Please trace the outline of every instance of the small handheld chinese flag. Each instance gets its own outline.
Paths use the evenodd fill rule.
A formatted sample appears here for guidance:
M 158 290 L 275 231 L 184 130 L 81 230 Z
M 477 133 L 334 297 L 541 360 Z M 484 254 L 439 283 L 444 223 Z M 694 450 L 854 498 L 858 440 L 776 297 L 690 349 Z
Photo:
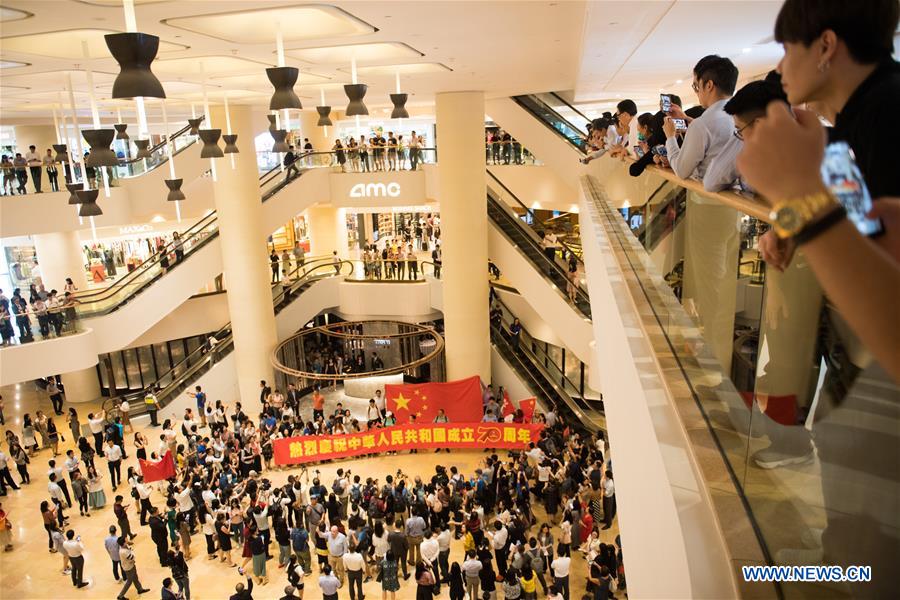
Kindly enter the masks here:
M 167 451 L 161 460 L 157 461 L 151 461 L 139 459 L 139 464 L 144 480 L 146 483 L 174 478 L 176 474 L 175 466 L 171 451 Z
M 506 417 L 515 413 L 515 408 L 508 396 L 509 395 L 504 394 L 503 401 L 501 408 L 502 417 Z
M 519 402 L 519 406 L 523 413 L 524 421 L 526 423 L 532 423 L 536 405 L 536 399 L 532 397 L 533 398 L 524 399 Z

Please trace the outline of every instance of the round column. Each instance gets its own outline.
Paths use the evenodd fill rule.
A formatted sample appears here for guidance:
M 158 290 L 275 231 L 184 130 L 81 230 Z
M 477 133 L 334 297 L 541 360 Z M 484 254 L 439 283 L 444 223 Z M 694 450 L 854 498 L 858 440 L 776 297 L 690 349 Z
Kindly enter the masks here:
M 86 273 L 82 248 L 76 231 L 42 234 L 33 235 L 34 246 L 41 271 L 41 278 L 47 290 L 56 289 L 61 293 L 65 284 L 65 279 L 70 276 L 78 290 L 85 290 L 87 286 Z
M 488 261 L 486 191 L 484 156 L 484 96 L 482 92 L 454 92 L 436 94 L 437 138 L 440 142 L 439 159 L 440 170 L 439 185 L 443 272 L 443 307 L 445 328 L 447 379 L 452 380 L 478 375 L 487 383 L 491 379 L 488 307 L 489 290 L 486 270 Z
M 306 211 L 311 256 L 330 256 L 336 249 L 340 258 L 348 258 L 348 241 L 345 210 L 331 205 L 315 205 Z
M 333 135 L 331 138 L 325 136 L 325 128 L 317 125 L 318 115 L 315 108 L 300 110 L 300 122 L 301 138 L 295 141 L 296 150 L 299 153 L 303 152 L 303 138 L 308 138 L 313 147 L 314 151 L 326 151 L 330 150 L 334 143 Z M 334 134 L 334 127 L 329 127 L 329 134 Z M 332 108 L 332 118 L 334 121 L 336 111 Z
M 230 107 L 232 133 L 237 134 L 241 152 L 233 155 L 235 162 L 234 169 L 227 160 L 219 160 L 217 166 L 218 181 L 213 185 L 220 234 L 224 274 L 228 285 L 228 303 L 234 340 L 235 367 L 242 406 L 252 419 L 261 408 L 259 397 L 259 380 L 272 382 L 274 372 L 269 358 L 277 342 L 266 246 L 263 234 L 262 204 L 260 200 L 256 155 L 253 148 L 254 130 L 250 107 L 237 105 Z M 217 108 L 212 117 L 213 123 L 225 124 L 224 112 Z
M 60 374 L 65 393 L 65 401 L 69 403 L 81 403 L 90 402 L 99 399 L 101 395 L 99 378 L 95 367 L 89 367 L 89 368 Z

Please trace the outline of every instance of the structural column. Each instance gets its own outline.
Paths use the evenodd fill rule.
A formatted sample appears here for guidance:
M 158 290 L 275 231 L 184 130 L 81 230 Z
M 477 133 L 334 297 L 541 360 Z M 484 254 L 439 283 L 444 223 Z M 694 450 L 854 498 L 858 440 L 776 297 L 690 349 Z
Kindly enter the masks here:
M 65 401 L 71 403 L 80 403 L 89 402 L 100 398 L 101 394 L 98 374 L 95 366 L 90 368 L 65 373 L 61 374 L 62 383 L 65 391 Z
M 482 92 L 454 92 L 436 94 L 437 137 L 440 146 L 438 159 L 440 167 L 439 190 L 442 247 L 443 307 L 445 327 L 445 351 L 448 381 L 478 375 L 487 383 L 491 377 L 488 307 L 489 291 L 486 270 L 488 261 L 486 191 L 484 157 L 484 96 Z
M 240 151 L 235 157 L 235 168 L 227 160 L 219 160 L 217 166 L 218 181 L 214 185 L 214 195 L 218 218 L 224 274 L 228 285 L 228 303 L 234 340 L 235 366 L 242 405 L 247 414 L 254 415 L 261 407 L 259 401 L 259 380 L 272 381 L 274 372 L 271 363 L 271 355 L 277 342 L 277 337 L 269 279 L 269 272 L 265 240 L 263 233 L 262 204 L 260 200 L 251 110 L 245 106 L 232 106 L 229 111 L 233 134 L 237 134 Z M 217 126 L 225 123 L 224 112 L 213 111 L 212 120 Z
M 314 151 L 326 151 L 330 150 L 334 143 L 334 135 L 329 139 L 325 134 L 325 128 L 317 125 L 318 119 L 318 114 L 314 108 L 300 111 L 300 122 L 301 138 L 294 140 L 297 153 L 303 152 L 303 138 L 308 138 L 313 147 Z M 335 111 L 332 109 L 332 120 L 335 120 Z M 335 129 L 331 126 L 329 133 L 334 133 Z
M 733 348 L 734 319 L 736 300 L 737 274 L 740 239 L 740 217 L 736 210 L 700 196 L 693 192 L 689 192 L 685 218 L 685 246 L 683 303 L 699 317 L 703 338 L 708 343 L 721 366 L 725 377 L 730 377 Z
M 318 257 L 331 256 L 336 249 L 340 258 L 348 258 L 348 241 L 346 219 L 346 214 L 344 208 L 337 208 L 332 205 L 315 205 L 306 211 L 310 244 L 310 255 Z
M 65 284 L 65 278 L 70 277 L 78 290 L 83 290 L 87 288 L 86 272 L 83 252 L 77 233 L 73 231 L 60 232 L 34 235 L 33 239 L 36 253 L 41 272 L 41 278 L 47 290 L 56 289 L 61 293 Z

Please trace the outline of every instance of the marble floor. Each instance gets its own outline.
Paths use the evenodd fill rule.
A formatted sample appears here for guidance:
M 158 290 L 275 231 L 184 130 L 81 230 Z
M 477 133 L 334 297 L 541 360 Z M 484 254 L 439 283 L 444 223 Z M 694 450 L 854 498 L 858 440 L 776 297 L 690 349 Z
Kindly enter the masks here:
M 62 560 L 59 554 L 48 554 L 46 533 L 42 526 L 39 503 L 48 497 L 45 474 L 51 454 L 49 449 L 35 454 L 29 467 L 33 482 L 0 499 L 13 525 L 13 551 L 0 553 L 0 600 L 44 600 L 77 598 L 113 600 L 122 587 L 113 579 L 110 562 L 103 545 L 108 527 L 116 522 L 111 511 L 113 492 L 106 486 L 107 506 L 86 517 L 79 516 L 77 510 L 67 510 L 71 526 L 85 543 L 85 577 L 91 584 L 79 591 L 72 587 L 70 576 L 62 574 Z M 337 467 L 352 468 L 354 474 L 383 478 L 385 474 L 401 469 L 410 476 L 431 477 L 437 464 L 456 465 L 462 473 L 470 474 L 481 464 L 485 456 L 483 452 L 461 451 L 451 455 L 428 453 L 381 456 L 316 465 L 326 486 L 330 485 Z M 225 600 L 233 593 L 235 584 L 246 581 L 235 569 L 205 557 L 203 536 L 198 534 L 193 537 L 194 558 L 188 560 L 193 600 Z M 21 435 L 21 420 L 24 413 L 39 410 L 52 414 L 49 398 L 29 383 L 0 389 L 4 398 L 6 423 L 3 427 Z M 138 533 L 135 543 L 138 575 L 143 585 L 152 591 L 141 597 L 155 600 L 160 597 L 161 581 L 171 573 L 159 566 L 148 528 L 139 526 L 137 515 L 131 513 L 132 526 Z M 268 561 L 269 585 L 254 587 L 253 596 L 256 600 L 279 599 L 288 580 L 276 561 Z M 580 553 L 574 553 L 571 573 L 572 599 L 580 598 L 585 586 L 586 561 Z M 327 407 L 341 399 L 355 415 L 364 409 L 365 401 L 347 401 L 340 390 L 328 394 Z M 322 597 L 315 573 L 305 578 L 304 599 L 318 600 Z M 263 474 L 279 486 L 298 468 L 269 470 Z M 401 588 L 396 597 L 402 600 L 415 598 L 415 583 L 401 581 Z M 367 599 L 381 598 L 380 584 L 373 580 L 363 586 Z M 453 541 L 450 560 L 463 562 L 462 543 Z M 602 541 L 612 543 L 619 530 L 615 522 L 613 528 L 601 532 Z M 97 406 L 76 405 L 82 418 Z M 151 499 L 156 506 L 164 505 L 163 496 L 155 491 Z M 129 459 L 123 462 L 123 472 L 137 461 L 129 450 Z M 61 453 L 73 445 L 67 434 L 66 442 L 60 445 Z M 443 586 L 439 598 L 449 598 L 448 586 Z M 536 505 L 538 520 L 542 522 L 543 510 Z M 126 596 L 137 599 L 137 592 L 132 588 Z M 342 600 L 349 596 L 345 588 L 338 593 Z M 61 432 L 69 431 L 64 422 L 59 424 Z M 13 477 L 18 484 L 19 478 L 13 465 Z M 146 428 L 145 424 L 137 423 L 138 429 Z

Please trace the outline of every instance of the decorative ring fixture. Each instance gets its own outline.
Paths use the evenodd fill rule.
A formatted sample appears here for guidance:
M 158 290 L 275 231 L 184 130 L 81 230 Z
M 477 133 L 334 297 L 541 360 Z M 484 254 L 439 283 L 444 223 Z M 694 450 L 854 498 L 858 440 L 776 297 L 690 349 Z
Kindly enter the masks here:
M 119 65 L 121 70 L 114 82 L 112 90 L 112 99 L 128 99 L 138 97 L 145 97 L 166 98 L 165 92 L 160 82 L 152 72 L 150 66 L 158 51 L 159 45 L 159 36 L 134 32 L 108 34 L 104 36 L 108 48 Z
M 188 120 L 188 124 L 189 122 L 190 129 L 188 133 L 191 135 L 199 135 L 199 126 L 203 118 L 193 118 Z
M 115 139 L 126 140 L 130 139 L 126 131 L 128 125 L 123 123 L 121 124 L 114 124 L 114 127 L 117 133 Z
M 389 95 L 394 107 L 391 114 L 391 119 L 404 118 L 409 118 L 409 114 L 405 106 L 409 95 L 405 93 L 396 93 Z
M 78 190 L 75 192 L 80 202 L 79 215 L 80 217 L 91 216 L 98 216 L 104 214 L 96 202 L 99 193 L 99 189 L 93 189 L 91 190 Z
M 334 124 L 330 118 L 331 106 L 317 106 L 316 109 L 319 115 L 317 126 L 331 126 Z
M 150 140 L 141 140 L 135 139 L 134 143 L 137 148 L 136 158 L 142 159 L 143 158 L 151 158 L 152 155 L 149 149 Z
M 266 69 L 266 73 L 275 90 L 270 100 L 269 110 L 295 109 L 301 109 L 302 107 L 300 100 L 293 88 L 299 76 L 299 69 L 295 67 L 275 67 Z
M 285 153 L 289 151 L 289 146 L 286 142 L 287 131 L 278 129 L 270 132 L 273 138 L 274 142 L 271 152 L 276 153 Z
M 201 158 L 219 158 L 224 156 L 222 149 L 218 146 L 218 141 L 221 136 L 221 129 L 201 129 L 198 134 L 204 145 L 201 151 Z
M 345 84 L 344 89 L 349 101 L 345 114 L 347 116 L 368 115 L 369 112 L 363 101 L 367 88 L 367 84 Z
M 69 162 L 69 159 L 67 151 L 67 144 L 53 144 L 52 146 L 56 154 L 54 161 L 58 163 L 64 163 Z
M 81 199 L 77 196 L 76 191 L 83 189 L 83 185 L 79 183 L 67 183 L 66 186 L 67 191 L 69 191 L 70 195 L 68 201 L 68 205 L 77 205 L 81 204 Z
M 238 136 L 237 134 L 226 134 L 222 136 L 225 143 L 224 152 L 226 154 L 240 153 L 237 147 L 235 143 Z
M 111 150 L 110 146 L 116 133 L 114 129 L 88 129 L 81 132 L 83 136 L 90 146 L 90 152 L 85 162 L 86 166 L 91 167 L 114 166 L 118 166 L 118 159 L 115 153 Z
M 178 178 L 176 179 L 165 179 L 164 181 L 169 190 L 167 197 L 167 201 L 179 201 L 184 200 L 187 198 L 181 190 L 181 186 L 183 182 L 183 178 Z
M 432 328 L 423 325 L 389 320 L 341 322 L 302 330 L 277 346 L 272 355 L 271 362 L 275 369 L 290 376 L 308 380 L 335 380 L 335 374 L 316 373 L 305 366 L 304 339 L 317 340 L 323 338 L 334 338 L 353 343 L 354 348 L 367 354 L 374 349 L 384 356 L 381 348 L 396 347 L 396 364 L 390 364 L 392 356 L 385 355 L 386 363 L 384 368 L 376 371 L 337 374 L 337 378 L 345 380 L 402 373 L 429 362 L 439 357 L 444 345 L 443 337 Z M 414 358 L 409 353 L 410 347 L 416 348 L 421 356 Z M 357 333 L 374 329 L 379 333 Z

